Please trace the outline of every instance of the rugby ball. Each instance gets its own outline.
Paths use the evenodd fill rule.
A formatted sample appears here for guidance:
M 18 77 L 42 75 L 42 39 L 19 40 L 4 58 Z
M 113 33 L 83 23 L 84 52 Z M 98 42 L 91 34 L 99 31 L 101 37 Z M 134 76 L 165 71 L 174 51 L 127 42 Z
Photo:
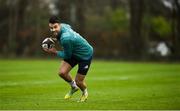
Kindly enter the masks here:
M 55 46 L 55 43 L 52 38 L 45 38 L 42 43 L 42 48 L 49 49 L 50 49 Z

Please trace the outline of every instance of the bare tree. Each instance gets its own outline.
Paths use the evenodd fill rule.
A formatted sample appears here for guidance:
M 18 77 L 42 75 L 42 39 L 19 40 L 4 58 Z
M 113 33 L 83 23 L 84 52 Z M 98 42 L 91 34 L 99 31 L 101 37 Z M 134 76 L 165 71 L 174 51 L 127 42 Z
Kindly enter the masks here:
M 76 0 L 76 6 L 77 10 L 76 11 L 76 15 L 77 29 L 81 34 L 84 34 L 85 30 L 84 31 L 85 27 L 85 15 L 84 17 L 85 13 L 85 0 L 80 0 L 80 3 L 79 0 Z
M 111 6 L 114 10 L 115 9 L 118 7 L 118 0 L 111 0 Z
M 62 0 L 57 3 L 60 5 L 57 6 L 59 10 L 59 15 L 62 22 L 64 22 L 69 23 L 70 21 L 70 0 Z
M 18 7 L 19 3 L 18 4 L 19 0 L 14 0 L 16 1 L 9 1 L 8 6 L 9 4 L 9 30 L 8 35 L 9 33 L 8 40 L 8 46 L 9 54 L 14 54 L 17 46 L 16 47 L 17 42 L 16 44 L 17 29 L 18 15 L 18 9 L 19 5 Z
M 175 46 L 174 44 L 175 50 L 175 55 L 176 59 L 180 59 L 180 33 L 179 35 L 180 29 L 180 1 L 178 0 L 174 0 L 174 4 L 176 9 L 175 10 L 175 16 L 176 24 L 175 39 Z
M 136 59 L 141 58 L 142 58 L 145 53 L 145 42 L 143 37 L 142 34 L 141 29 L 142 31 L 142 23 L 143 13 L 144 7 L 143 0 L 130 0 L 130 17 L 131 15 L 130 22 L 130 29 L 131 45 L 131 53 Z

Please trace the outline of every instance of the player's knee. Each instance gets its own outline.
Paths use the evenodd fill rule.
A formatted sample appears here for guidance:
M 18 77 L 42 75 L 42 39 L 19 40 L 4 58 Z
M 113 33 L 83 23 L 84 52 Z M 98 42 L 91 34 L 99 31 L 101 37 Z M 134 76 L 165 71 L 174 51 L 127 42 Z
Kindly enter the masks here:
M 58 74 L 60 77 L 64 77 L 66 75 L 66 71 L 62 70 L 60 70 Z
M 84 82 L 79 80 L 80 79 L 75 79 L 75 81 L 78 86 L 82 84 Z

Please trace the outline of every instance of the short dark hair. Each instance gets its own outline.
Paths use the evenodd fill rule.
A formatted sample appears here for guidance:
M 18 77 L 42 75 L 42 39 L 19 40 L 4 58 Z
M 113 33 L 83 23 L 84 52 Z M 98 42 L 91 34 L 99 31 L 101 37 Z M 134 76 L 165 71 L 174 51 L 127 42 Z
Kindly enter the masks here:
M 58 17 L 56 16 L 52 16 L 51 18 L 50 16 L 49 23 L 55 24 L 53 23 L 60 23 L 60 21 Z

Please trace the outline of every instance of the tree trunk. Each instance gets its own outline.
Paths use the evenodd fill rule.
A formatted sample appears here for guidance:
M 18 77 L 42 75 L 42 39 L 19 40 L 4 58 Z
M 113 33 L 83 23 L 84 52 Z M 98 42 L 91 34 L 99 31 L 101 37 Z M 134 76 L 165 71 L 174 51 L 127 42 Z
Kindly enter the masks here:
M 177 29 L 176 33 L 177 31 L 176 36 L 177 40 L 176 38 L 177 41 L 177 50 L 176 48 L 177 54 L 177 59 L 180 59 L 180 33 L 179 35 L 180 31 L 180 2 L 179 4 L 178 0 L 175 0 L 175 2 L 177 9 L 177 17 L 176 22 L 177 20 L 177 26 L 176 31 Z
M 35 27 L 36 31 L 35 29 L 36 35 L 35 42 L 36 40 L 35 44 L 35 48 L 36 52 L 35 51 L 36 55 L 40 55 L 41 51 L 40 53 L 41 47 L 41 46 L 40 42 L 39 42 L 41 38 L 40 35 L 40 22 L 41 20 L 39 15 L 40 11 L 40 5 L 39 7 L 40 1 L 38 0 L 36 0 L 36 4 L 35 2 L 34 7 L 36 10 L 36 18 L 35 16 L 36 20 L 36 24 L 35 22 L 36 26 L 35 24 L 36 29 Z
M 130 46 L 131 54 L 133 59 L 142 59 L 143 55 L 144 57 L 145 51 L 145 42 L 141 32 L 142 28 L 142 24 L 143 12 L 144 9 L 143 4 L 143 0 L 130 0 L 130 12 L 131 16 L 130 21 L 130 28 L 131 44 L 131 48 Z
M 13 24 L 13 9 L 11 6 L 9 9 L 9 24 L 8 22 L 9 26 L 8 37 L 8 48 L 10 56 L 13 52 L 12 53 L 13 49 L 13 46 L 14 42 L 13 37 L 14 39 L 13 34 L 14 36 L 13 31 L 13 26 L 12 28 Z
M 117 9 L 118 5 L 118 1 L 116 0 L 111 0 L 111 6 L 113 10 Z
M 81 2 L 78 1 L 80 0 L 76 0 L 76 9 L 77 7 L 76 14 L 76 23 L 77 21 L 76 25 L 77 23 L 77 28 L 78 32 L 80 32 L 83 36 L 85 32 L 85 18 L 84 14 L 85 10 L 85 0 L 81 0 Z
M 174 5 L 172 15 L 173 19 L 172 17 L 173 21 L 172 25 L 173 31 L 173 36 L 172 34 L 173 38 L 173 47 L 174 51 L 173 49 L 173 55 L 174 59 L 178 59 L 179 61 L 180 57 L 180 33 L 179 35 L 180 29 L 180 3 L 179 5 L 178 0 L 174 0 L 173 3 L 173 7 Z
M 59 9 L 59 14 L 61 22 L 69 23 L 70 21 L 70 1 L 68 0 L 62 0 L 64 1 L 59 1 L 59 7 L 58 5 Z
M 13 55 L 15 55 L 15 54 L 17 47 L 17 43 L 16 39 L 17 37 L 18 23 L 18 14 L 19 4 L 19 0 L 15 1 L 14 0 L 14 4 L 12 1 L 9 7 L 10 14 L 9 15 L 9 30 L 8 43 L 8 47 L 10 54 L 9 52 L 10 56 Z

